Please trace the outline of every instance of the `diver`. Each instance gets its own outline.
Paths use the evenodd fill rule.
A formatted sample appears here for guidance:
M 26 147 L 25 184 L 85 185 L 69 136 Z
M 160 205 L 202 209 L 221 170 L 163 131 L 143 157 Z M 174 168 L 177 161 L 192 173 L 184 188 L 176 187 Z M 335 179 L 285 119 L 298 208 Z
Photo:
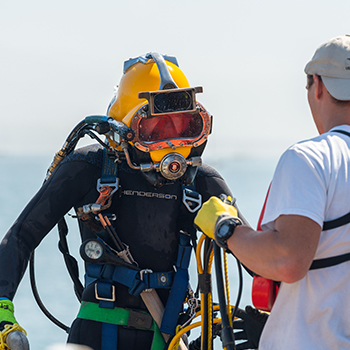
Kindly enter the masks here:
M 81 254 L 85 262 L 85 283 L 82 290 L 80 310 L 69 331 L 68 343 L 85 345 L 97 350 L 112 350 L 164 349 L 173 335 L 190 292 L 188 270 L 191 249 L 196 243 L 196 231 L 193 225 L 194 218 L 202 203 L 211 197 L 223 194 L 232 196 L 228 186 L 216 170 L 202 163 L 201 157 L 212 129 L 212 116 L 196 99 L 196 94 L 203 91 L 200 87 L 191 88 L 175 57 L 150 53 L 124 62 L 124 73 L 104 118 L 88 119 L 106 137 L 105 141 L 70 151 L 52 167 L 44 184 L 24 209 L 2 241 L 0 249 L 0 325 L 2 330 L 17 323 L 12 302 L 32 253 L 41 241 L 72 207 L 76 211 L 82 241 Z

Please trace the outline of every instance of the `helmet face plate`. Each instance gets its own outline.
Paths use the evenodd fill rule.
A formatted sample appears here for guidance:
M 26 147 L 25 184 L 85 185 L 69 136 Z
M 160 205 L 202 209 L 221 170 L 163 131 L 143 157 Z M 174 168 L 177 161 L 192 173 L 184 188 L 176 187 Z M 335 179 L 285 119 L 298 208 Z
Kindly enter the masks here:
M 147 152 L 170 148 L 174 150 L 179 147 L 197 147 L 206 141 L 210 132 L 211 126 L 211 118 L 208 112 L 197 102 L 197 111 L 194 113 L 188 113 L 164 114 L 150 118 L 147 117 L 147 105 L 140 108 L 135 114 L 131 121 L 130 127 L 135 131 L 135 136 L 133 142 L 134 146 L 143 152 Z

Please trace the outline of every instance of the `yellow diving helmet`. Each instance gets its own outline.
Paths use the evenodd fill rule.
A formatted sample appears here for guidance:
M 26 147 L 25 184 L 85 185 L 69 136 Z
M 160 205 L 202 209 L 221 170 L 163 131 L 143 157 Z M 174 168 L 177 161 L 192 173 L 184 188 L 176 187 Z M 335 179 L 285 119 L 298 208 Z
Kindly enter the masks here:
M 123 123 L 134 131 L 135 137 L 129 143 L 134 151 L 134 160 L 138 163 L 150 162 L 152 165 L 145 173 L 152 169 L 159 173 L 165 178 L 172 181 L 179 179 L 186 173 L 193 179 L 196 171 L 187 171 L 192 167 L 196 167 L 201 164 L 200 156 L 203 152 L 208 136 L 211 132 L 212 118 L 202 105 L 197 102 L 195 94 L 202 91 L 201 87 L 191 88 L 186 77 L 179 67 L 176 57 L 162 55 L 153 52 L 139 57 L 130 59 L 124 62 L 124 71 L 114 97 L 109 105 L 107 114 L 115 120 Z M 191 183 L 191 178 L 183 181 Z M 158 183 L 157 179 L 150 182 Z

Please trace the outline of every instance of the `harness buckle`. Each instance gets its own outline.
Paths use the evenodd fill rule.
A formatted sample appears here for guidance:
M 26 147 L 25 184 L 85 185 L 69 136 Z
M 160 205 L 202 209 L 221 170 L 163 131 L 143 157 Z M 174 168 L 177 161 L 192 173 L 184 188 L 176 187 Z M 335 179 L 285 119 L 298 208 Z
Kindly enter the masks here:
M 114 302 L 116 300 L 115 297 L 115 287 L 114 285 L 110 286 L 112 287 L 112 297 L 110 298 L 104 298 L 99 296 L 98 294 L 97 287 L 97 283 L 95 283 L 95 297 L 97 300 L 104 301 Z
M 144 274 L 151 273 L 152 273 L 154 272 L 150 269 L 144 269 L 140 271 L 139 272 L 140 276 L 140 280 L 143 281 Z M 153 290 L 152 288 L 150 289 L 145 289 L 144 292 L 149 292 Z
M 200 193 L 194 191 L 187 188 L 184 188 L 183 191 L 183 198 L 182 200 L 187 209 L 192 213 L 194 213 L 201 207 L 202 203 L 202 197 Z
M 97 181 L 97 190 L 100 194 L 101 190 L 101 187 L 105 186 L 114 187 L 114 191 L 113 189 L 109 196 L 113 195 L 118 189 L 119 187 L 119 179 L 117 176 L 115 179 L 115 182 L 101 183 L 101 179 L 100 177 Z

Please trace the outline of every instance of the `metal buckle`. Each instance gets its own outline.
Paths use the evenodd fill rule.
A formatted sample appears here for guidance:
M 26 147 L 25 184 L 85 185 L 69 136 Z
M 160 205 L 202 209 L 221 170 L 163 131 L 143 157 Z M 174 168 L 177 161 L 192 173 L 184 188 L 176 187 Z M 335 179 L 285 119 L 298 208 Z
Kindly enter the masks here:
M 202 204 L 202 197 L 200 193 L 194 192 L 199 195 L 198 196 L 197 198 L 187 194 L 192 194 L 192 191 L 189 190 L 185 188 L 183 191 L 183 202 L 186 207 L 191 213 L 195 213 L 201 206 Z M 193 207 L 189 206 L 192 205 L 195 204 L 195 206 Z
M 119 186 L 119 179 L 120 178 L 116 177 L 116 181 L 113 183 L 105 183 L 101 184 L 101 179 L 100 177 L 97 181 L 97 191 L 100 192 L 100 188 L 103 186 L 107 186 L 114 187 L 114 189 L 111 193 L 110 196 L 112 195 L 118 190 Z
M 140 271 L 139 270 L 140 278 L 143 282 L 143 278 L 144 274 L 148 273 L 152 273 L 154 272 L 150 269 L 144 269 Z M 144 292 L 149 292 L 153 290 L 152 288 L 150 289 L 145 289 Z
M 97 283 L 95 283 L 95 297 L 97 300 L 106 301 L 114 302 L 116 300 L 115 297 L 115 287 L 116 286 L 112 285 L 112 298 L 104 298 L 99 296 L 98 294 L 97 287 Z
M 187 311 L 189 315 L 189 319 L 182 325 L 181 325 L 180 329 L 182 329 L 184 328 L 192 321 L 196 314 L 196 309 L 198 308 L 199 304 L 198 299 L 194 297 L 191 298 L 187 300 L 188 307 L 189 307 Z

